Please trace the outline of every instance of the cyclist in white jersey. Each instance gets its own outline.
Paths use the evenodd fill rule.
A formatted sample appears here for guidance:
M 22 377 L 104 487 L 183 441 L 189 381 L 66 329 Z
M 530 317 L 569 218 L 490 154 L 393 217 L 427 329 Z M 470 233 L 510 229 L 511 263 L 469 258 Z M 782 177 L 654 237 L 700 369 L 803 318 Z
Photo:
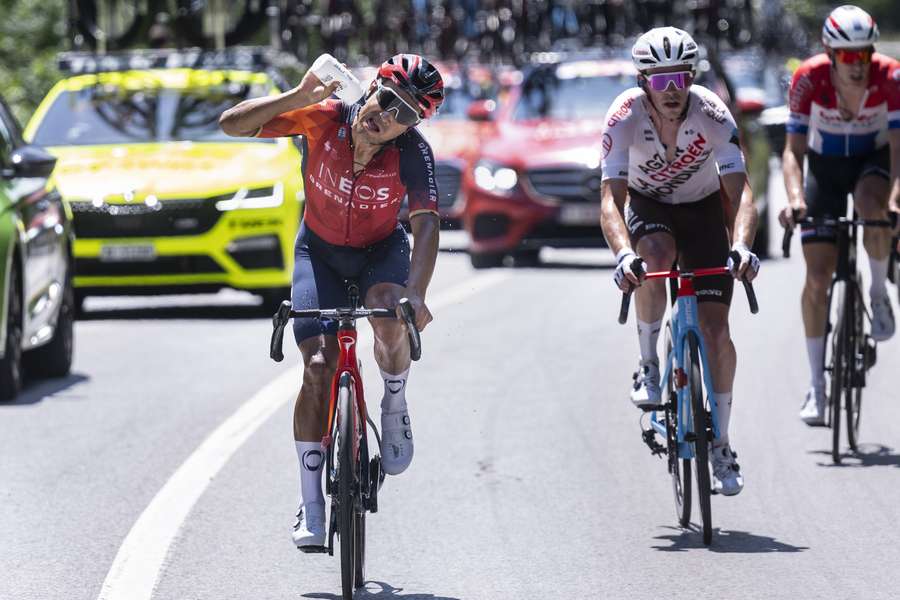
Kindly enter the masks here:
M 723 266 L 727 261 L 734 277 L 755 278 L 760 261 L 749 249 L 755 235 L 757 218 L 747 179 L 735 121 L 724 103 L 710 91 L 693 83 L 699 48 L 688 33 L 673 27 L 660 27 L 643 34 L 631 50 L 640 85 L 621 94 L 609 109 L 602 139 L 602 225 L 606 239 L 617 258 L 615 282 L 624 291 L 638 285 L 635 296 L 641 362 L 630 397 L 640 408 L 661 404 L 657 342 L 667 304 L 665 285 L 662 280 L 644 281 L 632 267 L 640 263 L 644 271 L 668 270 L 676 260 L 683 269 Z M 715 489 L 725 495 L 738 494 L 744 481 L 730 446 L 728 432 L 736 356 L 727 321 L 734 279 L 723 276 L 698 279 L 695 283 L 699 306 L 700 326 L 708 352 L 720 433 L 711 453 Z M 729 232 L 733 249 L 741 256 L 739 265 L 729 261 Z M 729 204 L 724 203 L 719 190 L 724 189 Z

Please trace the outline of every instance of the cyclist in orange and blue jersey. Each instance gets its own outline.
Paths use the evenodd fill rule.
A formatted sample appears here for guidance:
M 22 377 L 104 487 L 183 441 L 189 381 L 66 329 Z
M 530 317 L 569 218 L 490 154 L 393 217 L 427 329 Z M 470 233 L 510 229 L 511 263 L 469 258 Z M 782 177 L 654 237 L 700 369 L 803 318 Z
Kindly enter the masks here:
M 410 299 L 420 331 L 433 319 L 424 301 L 437 258 L 439 229 L 434 158 L 430 146 L 414 126 L 435 113 L 444 99 L 443 82 L 438 70 L 420 55 L 396 55 L 381 65 L 363 100 L 351 106 L 329 98 L 339 84 L 325 85 L 309 71 L 297 87 L 281 95 L 248 100 L 223 113 L 219 124 L 229 135 L 273 137 L 299 135 L 304 137 L 305 214 L 296 243 L 292 296 L 293 310 L 342 307 L 348 304 L 344 279 L 357 279 L 364 305 L 369 308 L 394 308 L 401 297 Z M 300 467 L 300 506 L 291 538 L 300 550 L 315 551 L 325 545 L 325 506 L 321 480 L 327 403 L 338 356 L 337 323 L 295 318 L 292 328 L 304 362 L 303 380 L 294 410 L 294 435 Z M 409 346 L 400 320 L 372 319 L 376 359 L 384 380 L 382 407 L 382 463 L 386 474 L 397 475 L 408 467 L 413 457 L 413 438 L 405 394 L 410 362 Z M 411 252 L 406 234 L 397 219 L 403 198 L 408 197 L 414 246 Z

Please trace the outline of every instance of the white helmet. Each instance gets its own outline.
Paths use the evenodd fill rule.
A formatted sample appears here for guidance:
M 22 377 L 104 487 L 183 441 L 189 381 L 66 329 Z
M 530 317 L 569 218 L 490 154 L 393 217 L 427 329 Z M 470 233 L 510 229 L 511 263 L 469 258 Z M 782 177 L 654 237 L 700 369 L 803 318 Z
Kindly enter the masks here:
M 822 42 L 828 48 L 859 48 L 873 45 L 878 39 L 879 33 L 876 23 L 866 11 L 858 7 L 850 5 L 843 5 L 833 10 L 826 19 L 822 31 Z
M 698 46 L 691 36 L 683 30 L 673 27 L 662 27 L 653 29 L 639 36 L 632 49 L 632 56 L 633 64 L 639 72 L 652 68 L 678 66 L 689 66 L 692 70 L 696 70 L 698 59 Z

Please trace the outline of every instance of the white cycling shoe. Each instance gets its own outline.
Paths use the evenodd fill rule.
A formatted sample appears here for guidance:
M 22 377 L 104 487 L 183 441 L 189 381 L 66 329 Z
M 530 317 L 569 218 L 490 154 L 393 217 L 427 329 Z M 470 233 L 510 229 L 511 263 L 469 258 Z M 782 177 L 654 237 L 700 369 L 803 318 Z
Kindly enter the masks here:
M 801 419 L 808 425 L 813 426 L 821 426 L 825 424 L 826 396 L 824 389 L 818 390 L 812 386 L 807 392 L 804 402 L 799 415 Z
M 639 408 L 654 407 L 661 404 L 660 377 L 659 367 L 657 361 L 640 361 L 639 370 L 633 374 L 634 383 L 630 395 L 632 403 Z
M 742 491 L 744 484 L 739 465 L 736 461 L 736 454 L 731 450 L 729 444 L 711 448 L 711 452 L 710 461 L 712 465 L 713 477 L 713 488 L 716 492 L 726 496 L 731 496 L 739 494 Z
M 412 461 L 414 450 L 413 439 L 408 409 L 404 409 L 392 412 L 382 412 L 381 419 L 381 454 L 382 468 L 386 474 L 397 475 L 405 471 Z
M 292 539 L 297 548 L 305 552 L 319 552 L 324 548 L 326 535 L 325 518 L 325 509 L 324 505 L 311 504 L 299 509 L 296 516 L 297 520 L 293 528 Z
M 895 321 L 890 300 L 886 293 L 882 295 L 876 295 L 871 297 L 872 320 L 871 327 L 871 338 L 877 342 L 885 341 L 891 338 L 895 331 Z

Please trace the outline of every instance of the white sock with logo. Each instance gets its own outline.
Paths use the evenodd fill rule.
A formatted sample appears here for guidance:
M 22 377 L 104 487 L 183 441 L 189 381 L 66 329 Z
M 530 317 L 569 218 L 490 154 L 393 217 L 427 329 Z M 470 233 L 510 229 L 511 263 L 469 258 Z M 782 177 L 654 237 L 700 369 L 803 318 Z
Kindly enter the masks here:
M 657 343 L 662 324 L 662 320 L 650 323 L 638 319 L 637 323 L 641 360 L 642 363 L 653 362 L 658 363 Z
M 716 403 L 717 423 L 719 431 L 719 437 L 714 446 L 720 447 L 729 443 L 728 431 L 729 427 L 732 401 L 732 392 L 714 392 L 711 399 Z
M 308 519 L 312 517 L 319 519 L 325 518 L 325 504 L 322 486 L 322 475 L 325 456 L 320 442 L 295 441 L 297 454 L 300 467 L 300 506 L 305 512 Z
M 886 281 L 888 273 L 889 258 L 878 260 L 870 257 L 869 260 L 871 275 L 870 296 L 884 298 L 887 294 Z
M 401 411 L 406 409 L 406 401 L 405 394 L 409 371 L 409 369 L 399 374 L 394 375 L 381 370 L 381 375 L 384 381 L 384 394 L 381 404 L 382 411 L 391 413 Z
M 823 391 L 825 386 L 825 379 L 823 366 L 825 350 L 825 339 L 823 335 L 819 337 L 807 337 L 806 341 L 809 364 L 811 376 L 811 385 L 818 392 Z

